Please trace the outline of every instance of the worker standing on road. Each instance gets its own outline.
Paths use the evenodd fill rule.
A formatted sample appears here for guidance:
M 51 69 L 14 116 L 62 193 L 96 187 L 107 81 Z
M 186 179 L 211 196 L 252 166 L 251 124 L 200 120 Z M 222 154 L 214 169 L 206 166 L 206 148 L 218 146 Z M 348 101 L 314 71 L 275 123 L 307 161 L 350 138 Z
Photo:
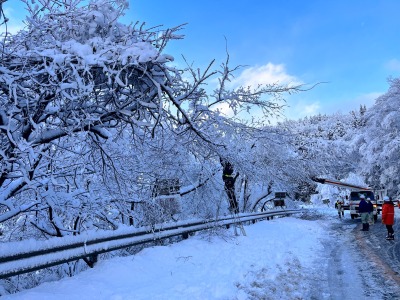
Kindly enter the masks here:
M 366 201 L 367 201 L 368 209 L 368 224 L 370 225 L 374 224 L 373 206 L 373 205 L 370 198 L 368 197 Z
M 344 213 L 343 202 L 341 200 L 337 200 L 337 202 L 335 204 L 336 210 L 337 208 L 339 218 L 344 217 Z
M 386 237 L 387 240 L 394 240 L 394 232 L 393 228 L 394 220 L 394 204 L 388 196 L 384 196 L 384 203 L 382 207 L 382 223 L 386 225 L 387 231 L 388 233 Z
M 368 205 L 365 199 L 365 195 L 362 194 L 361 196 L 360 194 L 359 211 L 361 217 L 362 227 L 363 225 L 362 231 L 368 231 L 369 229 L 368 216 L 369 218 L 369 210 Z

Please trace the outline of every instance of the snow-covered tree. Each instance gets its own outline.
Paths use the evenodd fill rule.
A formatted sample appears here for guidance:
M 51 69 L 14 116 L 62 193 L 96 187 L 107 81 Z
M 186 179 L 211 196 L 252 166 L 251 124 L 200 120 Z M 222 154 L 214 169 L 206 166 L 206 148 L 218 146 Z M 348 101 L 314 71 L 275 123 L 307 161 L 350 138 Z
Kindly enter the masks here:
M 285 122 L 281 125 L 293 135 L 292 144 L 301 159 L 307 161 L 309 179 L 313 177 L 323 177 L 340 180 L 345 178 L 350 172 L 357 172 L 360 156 L 357 149 L 352 148 L 352 141 L 358 129 L 353 127 L 352 118 L 352 114 L 335 114 L 333 115 L 320 115 L 308 117 L 302 120 Z M 299 196 L 304 195 L 309 196 L 314 190 L 316 186 L 308 180 L 303 180 L 298 187 Z
M 132 220 L 135 203 L 145 203 L 151 196 L 152 187 L 158 179 L 193 175 L 183 188 L 185 195 L 194 191 L 215 175 L 214 167 L 223 149 L 232 147 L 230 139 L 221 139 L 221 133 L 233 132 L 242 126 L 237 120 L 228 118 L 218 109 L 218 105 L 228 105 L 236 113 L 257 106 L 267 118 L 280 110 L 279 100 L 284 92 L 298 92 L 298 86 L 265 85 L 256 88 L 242 87 L 230 89 L 226 86 L 238 68 L 230 68 L 228 57 L 219 70 L 212 71 L 213 61 L 204 72 L 191 68 L 179 69 L 172 66 L 173 57 L 163 52 L 170 41 L 184 38 L 179 33 L 181 26 L 164 30 L 157 28 L 146 29 L 143 24 L 125 25 L 118 21 L 127 7 L 127 1 L 119 0 L 74 1 L 66 0 L 23 0 L 30 15 L 26 19 L 27 28 L 14 35 L 3 31 L 0 41 L 0 158 L 0 222 L 12 227 L 18 220 L 35 227 L 40 234 L 55 236 L 74 234 L 93 226 L 112 229 Z M 213 76 L 219 78 L 219 84 L 210 95 L 202 87 Z M 186 160 L 194 164 L 185 170 L 178 162 Z M 205 172 L 200 172 L 199 164 L 210 159 Z
M 390 86 L 388 92 L 378 98 L 373 107 L 367 110 L 365 114 L 366 123 L 360 135 L 354 141 L 354 145 L 358 150 L 363 159 L 360 164 L 360 168 L 366 177 L 368 183 L 372 186 L 379 188 L 387 188 L 390 195 L 394 197 L 398 194 L 400 187 L 400 181 L 398 177 L 400 166 L 399 162 L 400 158 L 399 154 L 400 144 L 399 132 L 400 128 L 400 78 L 389 79 Z

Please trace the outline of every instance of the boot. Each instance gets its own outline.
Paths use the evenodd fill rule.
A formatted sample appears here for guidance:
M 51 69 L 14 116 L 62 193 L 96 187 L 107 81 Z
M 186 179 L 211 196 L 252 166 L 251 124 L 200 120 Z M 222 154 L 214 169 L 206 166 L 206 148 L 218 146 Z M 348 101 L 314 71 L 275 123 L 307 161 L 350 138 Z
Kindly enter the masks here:
M 367 231 L 366 224 L 364 223 L 362 223 L 362 227 L 364 227 L 360 230 L 363 231 Z
M 364 224 L 366 225 L 366 231 L 369 231 L 369 223 Z
M 388 233 L 387 238 L 386 236 L 386 240 L 394 240 L 394 234 L 392 233 Z

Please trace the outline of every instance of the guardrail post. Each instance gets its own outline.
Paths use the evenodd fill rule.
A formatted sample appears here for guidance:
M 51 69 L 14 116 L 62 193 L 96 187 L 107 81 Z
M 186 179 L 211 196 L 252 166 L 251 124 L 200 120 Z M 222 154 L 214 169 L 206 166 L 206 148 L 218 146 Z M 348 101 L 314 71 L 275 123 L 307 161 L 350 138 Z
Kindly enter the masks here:
M 95 264 L 96 262 L 97 264 L 98 258 L 98 254 L 92 254 L 87 257 L 88 258 L 83 258 L 83 259 L 87 264 L 90 268 L 93 268 Z

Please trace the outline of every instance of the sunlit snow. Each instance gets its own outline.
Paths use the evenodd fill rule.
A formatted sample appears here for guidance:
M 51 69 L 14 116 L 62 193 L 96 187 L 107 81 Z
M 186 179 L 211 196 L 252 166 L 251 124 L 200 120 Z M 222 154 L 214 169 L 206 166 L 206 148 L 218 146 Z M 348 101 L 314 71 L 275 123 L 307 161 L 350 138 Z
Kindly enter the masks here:
M 12 295 L 6 296 L 5 299 L 29 299 L 33 300 L 58 299 L 173 299 L 251 299 L 252 295 L 268 295 L 267 299 L 301 299 L 310 293 L 310 289 L 315 288 L 313 281 L 321 279 L 319 261 L 323 247 L 321 239 L 326 238 L 324 230 L 317 221 L 304 220 L 294 217 L 286 217 L 258 223 L 245 227 L 247 236 L 234 236 L 232 230 L 223 230 L 216 235 L 208 233 L 202 233 L 176 244 L 147 248 L 133 256 L 100 261 L 97 266 L 71 278 L 65 278 L 60 281 L 45 283 L 38 287 Z M 327 213 L 333 215 L 337 211 L 327 208 Z

